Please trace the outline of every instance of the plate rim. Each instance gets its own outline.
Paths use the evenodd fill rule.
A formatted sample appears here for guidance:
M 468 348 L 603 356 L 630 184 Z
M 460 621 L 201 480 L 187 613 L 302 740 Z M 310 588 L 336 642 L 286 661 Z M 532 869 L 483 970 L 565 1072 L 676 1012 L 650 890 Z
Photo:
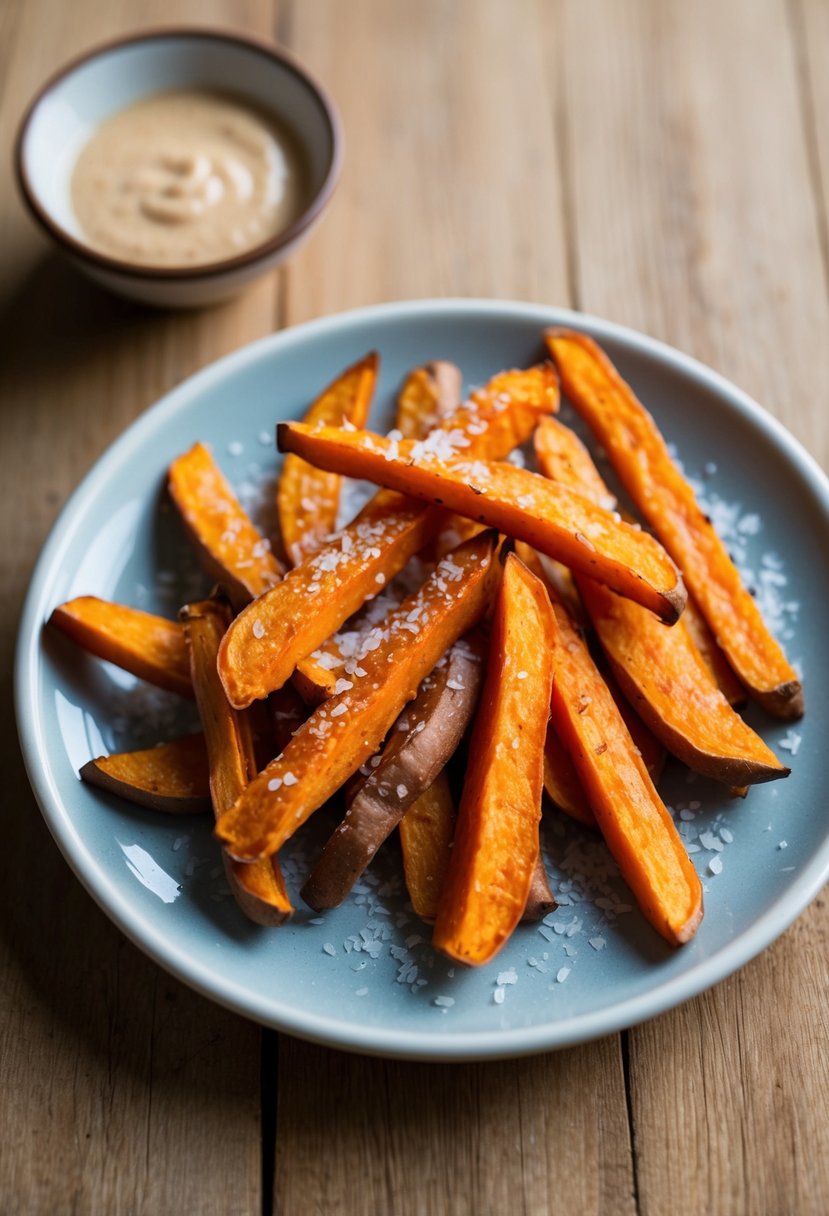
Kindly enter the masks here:
M 405 316 L 499 316 L 531 322 L 541 331 L 548 325 L 564 325 L 616 342 L 685 375 L 718 397 L 781 450 L 820 503 L 829 524 L 829 481 L 817 462 L 783 424 L 726 377 L 679 350 L 644 333 L 591 314 L 544 304 L 495 299 L 455 297 L 392 302 L 345 310 L 292 326 L 254 341 L 210 363 L 167 392 L 137 418 L 99 455 L 59 512 L 37 559 L 21 612 L 14 665 L 14 701 L 19 738 L 27 775 L 42 815 L 60 851 L 77 878 L 110 920 L 146 955 L 189 987 L 232 1011 L 267 1026 L 325 1046 L 381 1057 L 436 1062 L 507 1059 L 567 1047 L 638 1025 L 706 991 L 749 962 L 781 935 L 829 881 L 829 836 L 798 873 L 796 885 L 787 889 L 748 929 L 687 971 L 641 994 L 587 1013 L 534 1026 L 450 1034 L 338 1023 L 335 1018 L 295 1010 L 255 993 L 242 993 L 212 967 L 192 958 L 152 928 L 89 854 L 49 770 L 40 759 L 45 747 L 36 699 L 24 694 L 37 685 L 46 589 L 62 551 L 70 543 L 86 501 L 94 496 L 125 448 L 148 437 L 183 410 L 208 385 L 257 361 L 264 351 L 323 336 L 327 332 Z

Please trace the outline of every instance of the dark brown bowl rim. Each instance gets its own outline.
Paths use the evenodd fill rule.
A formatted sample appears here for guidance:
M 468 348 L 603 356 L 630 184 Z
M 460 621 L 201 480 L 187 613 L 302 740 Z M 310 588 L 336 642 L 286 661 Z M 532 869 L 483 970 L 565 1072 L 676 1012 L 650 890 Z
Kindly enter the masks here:
M 262 38 L 216 27 L 176 26 L 155 28 L 127 34 L 98 45 L 72 59 L 46 80 L 30 103 L 19 125 L 14 146 L 14 166 L 19 189 L 30 212 L 51 237 L 70 252 L 104 270 L 142 280 L 190 281 L 196 279 L 206 279 L 250 266 L 290 245 L 312 225 L 326 206 L 337 184 L 343 160 L 343 136 L 341 120 L 330 94 L 289 52 Z M 165 267 L 145 266 L 103 254 L 66 232 L 39 202 L 24 165 L 23 148 L 27 133 L 35 112 L 45 97 L 65 78 L 90 61 L 129 45 L 177 38 L 191 38 L 232 43 L 262 55 L 292 72 L 312 93 L 320 105 L 328 125 L 331 142 L 331 159 L 322 185 L 300 216 L 271 239 L 231 258 L 189 267 Z

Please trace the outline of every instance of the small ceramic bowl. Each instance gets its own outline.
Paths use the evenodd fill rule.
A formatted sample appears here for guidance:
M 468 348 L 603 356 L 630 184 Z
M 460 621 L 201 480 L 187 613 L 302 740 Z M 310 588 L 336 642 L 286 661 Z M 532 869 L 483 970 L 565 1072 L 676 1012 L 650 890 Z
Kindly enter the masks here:
M 109 289 L 142 302 L 171 307 L 201 306 L 226 299 L 291 254 L 318 220 L 335 187 L 343 157 L 340 119 L 328 95 L 289 55 L 266 42 L 226 31 L 187 28 L 145 32 L 101 46 L 69 64 L 47 83 L 31 104 L 18 133 L 15 161 L 21 193 L 35 220 L 81 270 Z M 104 254 L 88 245 L 71 209 L 70 180 L 77 155 L 98 124 L 145 96 L 162 90 L 187 88 L 230 92 L 278 118 L 293 132 L 303 152 L 309 181 L 306 208 L 289 226 L 266 242 L 221 261 L 189 267 L 147 267 Z

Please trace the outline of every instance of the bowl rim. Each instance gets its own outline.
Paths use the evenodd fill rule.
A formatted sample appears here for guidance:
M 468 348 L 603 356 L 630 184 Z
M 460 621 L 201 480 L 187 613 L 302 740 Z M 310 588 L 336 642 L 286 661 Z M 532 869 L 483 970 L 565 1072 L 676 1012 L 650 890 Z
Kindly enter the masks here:
M 68 61 L 46 79 L 33 97 L 20 120 L 15 139 L 13 157 L 15 174 L 20 194 L 30 213 L 52 239 L 74 256 L 94 264 L 96 268 L 137 279 L 180 282 L 207 279 L 250 266 L 286 248 L 312 226 L 330 200 L 341 172 L 344 140 L 342 122 L 331 94 L 290 52 L 275 43 L 252 34 L 212 26 L 177 25 L 167 27 L 161 26 L 122 35 L 98 44 Z M 260 55 L 293 73 L 318 101 L 329 130 L 331 145 L 330 162 L 320 188 L 295 220 L 266 241 L 231 257 L 189 267 L 144 265 L 105 254 L 67 232 L 40 202 L 25 165 L 24 149 L 34 116 L 45 98 L 68 77 L 90 62 L 127 46 L 176 38 L 231 43 Z

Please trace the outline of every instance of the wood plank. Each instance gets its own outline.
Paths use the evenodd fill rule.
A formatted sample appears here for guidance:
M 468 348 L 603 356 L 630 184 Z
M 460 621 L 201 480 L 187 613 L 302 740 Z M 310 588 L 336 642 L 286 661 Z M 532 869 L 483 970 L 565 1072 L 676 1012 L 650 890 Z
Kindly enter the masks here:
M 493 2 L 432 0 L 414 5 L 388 5 L 379 0 L 357 0 L 345 6 L 329 0 L 293 1 L 284 30 L 294 50 L 325 80 L 341 110 L 346 134 L 346 162 L 339 190 L 322 225 L 289 268 L 288 316 L 291 322 L 367 303 L 430 296 L 492 296 L 562 303 L 567 299 L 567 272 L 553 115 L 552 79 L 539 40 L 541 4 L 529 0 L 518 8 Z
M 566 4 L 564 41 L 566 138 L 577 289 L 580 306 L 653 333 L 706 360 L 751 392 L 800 437 L 820 460 L 829 457 L 829 429 L 824 405 L 829 387 L 828 315 L 820 238 L 786 7 L 777 0 L 661 5 L 634 0 L 597 5 Z M 824 1115 L 829 1097 L 825 993 L 829 982 L 826 900 L 821 898 L 766 954 L 712 992 L 630 1034 L 630 1069 L 639 1205 L 642 1213 L 823 1213 L 829 1205 L 829 1136 Z
M 27 220 L 7 174 L 0 195 L 0 362 L 4 368 L 0 490 L 3 577 L 0 581 L 0 670 L 3 674 L 0 726 L 4 743 L 4 847 L 0 856 L 0 1047 L 4 1065 L 0 1101 L 0 1192 L 5 1213 L 252 1212 L 260 1206 L 259 1031 L 168 978 L 115 930 L 73 878 L 39 818 L 16 746 L 9 675 L 16 622 L 32 563 L 59 506 L 99 453 L 137 414 L 178 381 L 225 351 L 269 331 L 277 321 L 277 281 L 272 275 L 237 302 L 206 312 L 174 316 L 115 300 L 92 286 L 54 256 Z M 0 125 L 0 150 L 9 164 L 14 125 L 40 80 L 80 49 L 137 25 L 134 3 L 51 5 L 44 0 L 29 1 L 1 7 L 4 35 L 0 43 L 4 103 Z M 175 18 L 243 26 L 268 34 L 274 19 L 273 6 L 250 0 L 181 0 Z M 140 20 L 152 25 L 170 19 L 169 6 L 154 0 L 141 6 Z
M 287 311 L 292 321 L 373 301 L 429 295 L 478 294 L 566 302 L 568 267 L 558 182 L 552 78 L 540 44 L 543 5 L 433 2 L 409 6 L 362 0 L 343 6 L 332 0 L 292 3 L 285 31 L 293 48 L 328 83 L 344 115 L 348 160 L 339 191 L 319 230 L 289 269 Z M 470 1067 L 417 1065 L 362 1059 L 286 1039 L 281 1041 L 275 1205 L 286 1216 L 305 1211 L 363 1213 L 632 1212 L 632 1176 L 619 1040 L 616 1036 L 597 1045 L 531 1061 Z M 563 1110 L 567 1129 L 557 1135 Z
M 284 1038 L 281 1051 L 279 1128 L 275 1211 L 286 1216 L 306 1212 L 368 1216 L 450 1213 L 454 1216 L 477 1216 L 481 1213 L 634 1213 L 623 1077 L 616 1035 L 587 1046 L 520 1061 L 487 1064 L 434 1066 L 362 1059 Z

